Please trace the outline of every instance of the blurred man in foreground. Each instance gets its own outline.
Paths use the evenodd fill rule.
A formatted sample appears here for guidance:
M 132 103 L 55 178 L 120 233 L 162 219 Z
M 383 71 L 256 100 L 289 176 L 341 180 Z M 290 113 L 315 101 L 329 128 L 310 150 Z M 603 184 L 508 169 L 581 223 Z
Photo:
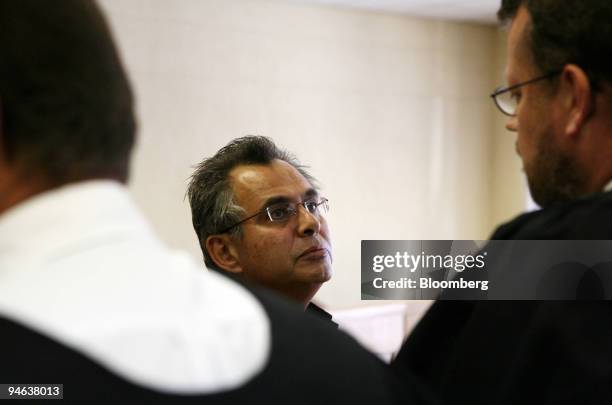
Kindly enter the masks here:
M 105 22 L 94 2 L 82 0 L 42 1 L 0 1 L 0 268 L 0 359 L 0 382 L 25 384 L 62 383 L 65 399 L 129 400 L 213 403 L 284 402 L 311 404 L 320 399 L 338 404 L 365 401 L 373 403 L 419 402 L 418 386 L 407 380 L 402 385 L 389 374 L 388 368 L 346 336 L 270 295 L 259 292 L 256 299 L 248 290 L 215 273 L 205 273 L 185 256 L 170 251 L 159 241 L 130 198 L 125 187 L 135 129 L 131 92 Z

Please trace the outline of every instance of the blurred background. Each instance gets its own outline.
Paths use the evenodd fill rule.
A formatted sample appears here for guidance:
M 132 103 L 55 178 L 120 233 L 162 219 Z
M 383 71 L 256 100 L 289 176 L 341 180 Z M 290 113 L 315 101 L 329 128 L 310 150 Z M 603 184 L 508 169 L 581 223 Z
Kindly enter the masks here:
M 183 198 L 193 165 L 213 154 L 233 138 L 251 134 L 269 136 L 312 169 L 332 207 L 328 216 L 334 250 L 334 275 L 314 299 L 342 319 L 351 319 L 355 313 L 402 319 L 402 328 L 409 329 L 429 303 L 360 302 L 360 241 L 370 239 L 486 239 L 497 225 L 523 211 L 530 205 L 520 163 L 514 148 L 514 136 L 504 130 L 504 118 L 495 108 L 488 94 L 503 82 L 505 33 L 498 28 L 495 16 L 500 0 L 138 0 L 99 0 L 112 26 L 137 98 L 139 140 L 132 169 L 131 190 L 163 239 L 172 247 L 185 250 L 204 263 L 192 228 L 188 202 Z M 378 313 L 372 308 L 354 312 L 355 307 L 386 304 Z

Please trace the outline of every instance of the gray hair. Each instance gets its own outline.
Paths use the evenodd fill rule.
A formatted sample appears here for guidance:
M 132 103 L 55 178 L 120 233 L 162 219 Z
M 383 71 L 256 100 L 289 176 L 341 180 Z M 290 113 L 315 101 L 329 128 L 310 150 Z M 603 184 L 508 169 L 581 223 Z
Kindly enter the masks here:
M 234 193 L 228 177 L 230 171 L 239 165 L 262 164 L 268 164 L 275 160 L 281 160 L 287 162 L 297 170 L 316 188 L 316 181 L 297 160 L 293 155 L 286 151 L 278 148 L 270 138 L 259 136 L 246 136 L 233 140 L 217 152 L 213 157 L 207 158 L 195 166 L 195 170 L 190 179 L 187 193 L 191 209 L 193 226 L 199 241 L 207 267 L 219 270 L 206 248 L 205 242 L 208 237 L 224 230 L 239 222 L 245 213 L 243 208 L 236 204 L 234 200 Z M 228 233 L 234 237 L 242 237 L 241 227 L 232 228 Z

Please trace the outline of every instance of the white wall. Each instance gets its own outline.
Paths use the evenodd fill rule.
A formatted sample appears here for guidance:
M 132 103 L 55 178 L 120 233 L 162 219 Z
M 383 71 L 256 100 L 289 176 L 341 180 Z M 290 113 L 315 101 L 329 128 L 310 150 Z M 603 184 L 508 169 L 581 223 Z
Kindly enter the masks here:
M 133 166 L 132 191 L 158 231 L 171 246 L 188 250 L 200 261 L 200 252 L 191 227 L 188 203 L 182 200 L 192 165 L 209 156 L 233 138 L 251 133 L 270 136 L 280 145 L 294 152 L 320 181 L 333 209 L 329 215 L 334 247 L 334 277 L 316 296 L 320 302 L 336 309 L 360 304 L 360 240 L 365 239 L 484 239 L 491 233 L 493 220 L 508 213 L 492 209 L 492 196 L 501 179 L 493 174 L 504 172 L 494 165 L 502 150 L 496 146 L 496 113 L 487 96 L 496 84 L 499 40 L 496 28 L 281 2 L 277 0 L 104 0 L 100 2 L 109 16 L 137 95 L 141 137 Z

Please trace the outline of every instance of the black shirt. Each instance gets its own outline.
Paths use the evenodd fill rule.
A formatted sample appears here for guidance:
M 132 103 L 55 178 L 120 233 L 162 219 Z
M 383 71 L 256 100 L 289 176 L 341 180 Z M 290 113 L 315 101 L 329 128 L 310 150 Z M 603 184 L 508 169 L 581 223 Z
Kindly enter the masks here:
M 338 324 L 332 320 L 332 315 L 323 309 L 312 302 L 310 302 L 306 308 L 306 311 L 327 321 L 332 325 L 337 328 L 338 328 Z

